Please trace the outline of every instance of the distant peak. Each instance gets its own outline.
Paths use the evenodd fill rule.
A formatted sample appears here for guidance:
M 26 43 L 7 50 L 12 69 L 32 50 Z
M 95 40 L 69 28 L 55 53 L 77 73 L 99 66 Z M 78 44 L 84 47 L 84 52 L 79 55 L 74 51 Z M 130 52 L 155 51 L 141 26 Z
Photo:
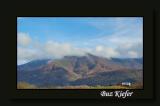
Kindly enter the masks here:
M 86 53 L 87 56 L 94 56 L 94 57 L 96 56 L 90 53 Z

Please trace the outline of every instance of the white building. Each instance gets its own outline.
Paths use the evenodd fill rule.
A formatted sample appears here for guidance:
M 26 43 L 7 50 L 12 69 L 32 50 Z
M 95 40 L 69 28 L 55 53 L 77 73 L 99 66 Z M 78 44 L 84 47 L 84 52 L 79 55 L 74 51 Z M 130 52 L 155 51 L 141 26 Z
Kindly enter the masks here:
M 124 86 L 131 86 L 131 83 L 129 82 L 122 82 L 121 85 Z

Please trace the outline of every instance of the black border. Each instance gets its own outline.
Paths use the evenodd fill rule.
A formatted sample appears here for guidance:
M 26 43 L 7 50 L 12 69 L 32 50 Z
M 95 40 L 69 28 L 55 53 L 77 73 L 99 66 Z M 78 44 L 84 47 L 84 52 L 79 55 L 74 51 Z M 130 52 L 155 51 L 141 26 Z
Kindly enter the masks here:
M 117 11 L 112 12 L 108 11 L 105 13 L 100 13 L 97 15 L 96 15 L 92 13 L 89 15 L 90 14 L 78 15 L 76 12 L 76 15 L 59 15 L 60 14 L 54 15 L 36 15 L 40 17 L 44 17 L 42 16 L 53 17 L 72 16 L 79 17 L 83 16 L 90 17 L 109 17 L 107 16 L 113 17 L 117 17 L 115 16 L 122 17 L 134 17 L 136 16 L 141 17 L 145 17 L 143 18 L 144 26 L 143 24 L 144 29 L 143 34 L 144 37 L 143 42 L 144 43 L 143 47 L 144 51 L 143 52 L 144 68 L 144 81 L 143 86 L 144 84 L 144 89 L 142 90 L 134 90 L 134 93 L 135 95 L 128 99 L 154 99 L 154 95 L 153 93 L 154 89 L 153 74 L 154 71 L 153 66 L 153 49 L 154 51 L 153 42 L 153 11 L 145 11 L 140 10 L 136 11 L 137 10 L 125 11 L 126 10 L 120 11 L 121 10 Z M 60 90 L 62 91 L 56 90 L 47 90 L 17 90 L 15 89 L 17 85 L 15 85 L 15 81 L 16 82 L 14 79 L 16 79 L 15 76 L 12 76 L 11 79 L 13 83 L 12 86 L 10 86 L 12 89 L 10 94 L 11 94 L 13 99 L 22 99 L 26 98 L 31 99 L 35 98 L 40 99 L 58 99 L 56 98 L 67 99 L 71 98 L 74 99 L 78 98 L 81 99 L 104 99 L 100 96 L 99 95 L 99 90 L 87 90 L 87 94 L 86 91 L 77 90 L 75 93 L 73 90 L 65 91 L 67 90 Z M 25 17 L 29 16 L 34 17 L 34 15 L 18 15 L 14 17 L 17 21 L 16 17 Z M 56 91 L 57 94 L 53 95 Z M 15 73 L 11 75 L 16 75 Z M 16 20 L 15 24 L 17 22 Z

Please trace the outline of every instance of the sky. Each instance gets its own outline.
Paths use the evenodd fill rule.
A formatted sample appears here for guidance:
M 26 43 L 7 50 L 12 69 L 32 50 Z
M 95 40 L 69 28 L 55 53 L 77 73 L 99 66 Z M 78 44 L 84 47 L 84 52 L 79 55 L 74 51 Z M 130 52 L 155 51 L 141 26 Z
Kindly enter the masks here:
M 116 58 L 136 58 L 143 57 L 143 17 L 17 17 L 17 63 L 18 65 L 26 63 L 30 61 L 38 59 L 55 58 L 61 58 L 64 56 L 73 56 L 71 55 L 80 56 L 86 55 L 86 53 L 90 53 L 94 55 L 109 58 L 115 57 Z

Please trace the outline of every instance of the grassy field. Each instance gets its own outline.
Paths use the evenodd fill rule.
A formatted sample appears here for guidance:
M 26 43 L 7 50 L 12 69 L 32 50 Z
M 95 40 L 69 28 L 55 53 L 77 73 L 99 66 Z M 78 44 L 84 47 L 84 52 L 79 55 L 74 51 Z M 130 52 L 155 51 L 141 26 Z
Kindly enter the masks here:
M 38 87 L 32 84 L 30 84 L 26 82 L 19 82 L 17 85 L 17 89 L 38 89 Z
M 119 85 L 105 86 L 98 85 L 94 86 L 81 85 L 79 86 L 53 86 L 41 87 L 35 86 L 35 85 L 24 82 L 19 82 L 17 85 L 17 89 L 142 89 L 143 87 L 144 86 L 140 83 L 133 84 L 130 86 L 123 86 Z

